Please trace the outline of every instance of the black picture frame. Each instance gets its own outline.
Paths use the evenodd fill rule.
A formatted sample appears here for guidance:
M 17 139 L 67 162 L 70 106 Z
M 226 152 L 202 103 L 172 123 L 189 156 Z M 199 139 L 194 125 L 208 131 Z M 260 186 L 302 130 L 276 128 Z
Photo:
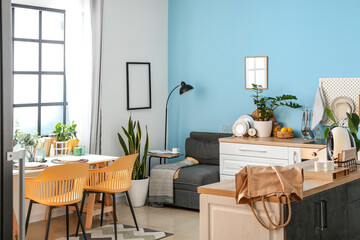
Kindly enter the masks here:
M 147 109 L 151 109 L 152 105 L 151 96 L 151 67 L 150 62 L 127 62 L 126 65 L 127 88 L 127 110 L 136 110 Z M 134 96 L 136 94 L 131 94 L 131 90 L 133 86 L 131 86 L 131 82 L 135 85 L 140 83 L 143 84 L 141 87 L 148 88 L 149 93 L 148 96 L 148 100 L 146 96 L 145 96 L 142 101 L 144 101 L 143 107 L 142 105 L 136 105 L 136 106 L 131 102 L 132 98 L 137 98 L 141 97 L 141 94 Z M 131 68 L 133 64 L 135 68 L 140 66 L 138 65 L 145 65 L 145 68 L 147 68 L 148 74 L 146 74 L 147 77 L 148 75 L 148 79 L 146 79 L 145 75 L 141 79 L 134 79 L 135 76 L 131 76 Z M 147 91 L 147 89 L 144 90 Z

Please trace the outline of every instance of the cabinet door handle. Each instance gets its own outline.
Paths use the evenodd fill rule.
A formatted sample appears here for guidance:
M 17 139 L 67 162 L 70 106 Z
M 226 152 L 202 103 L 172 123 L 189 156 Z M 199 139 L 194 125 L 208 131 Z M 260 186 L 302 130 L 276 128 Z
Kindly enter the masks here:
M 293 153 L 293 163 L 292 164 L 298 163 L 297 162 L 297 153 L 295 150 Z
M 327 228 L 327 201 L 323 200 L 321 200 L 320 203 L 320 227 L 321 231 L 324 231 L 325 228 Z
M 241 149 L 240 147 L 239 151 L 244 151 L 253 152 L 266 153 L 267 151 L 266 150 L 262 150 L 250 149 Z

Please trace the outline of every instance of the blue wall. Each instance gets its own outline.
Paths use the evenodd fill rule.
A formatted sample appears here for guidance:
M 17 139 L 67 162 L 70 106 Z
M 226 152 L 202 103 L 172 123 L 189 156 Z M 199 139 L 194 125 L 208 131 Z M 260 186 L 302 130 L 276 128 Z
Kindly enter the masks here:
M 190 131 L 211 131 L 218 132 L 222 124 L 233 124 L 240 115 L 251 113 L 255 109 L 251 97 L 251 90 L 244 90 L 244 56 L 268 56 L 269 89 L 263 94 L 274 96 L 286 93 L 296 95 L 303 106 L 312 108 L 319 78 L 324 77 L 360 77 L 360 1 L 320 0 L 273 1 L 265 0 L 169 0 L 169 91 L 181 81 L 191 84 L 196 90 L 181 96 L 173 95 L 169 105 L 169 147 L 180 147 L 184 152 L 184 142 Z M 281 108 L 275 111 L 277 120 L 289 127 L 293 127 L 298 137 L 301 123 L 301 110 Z

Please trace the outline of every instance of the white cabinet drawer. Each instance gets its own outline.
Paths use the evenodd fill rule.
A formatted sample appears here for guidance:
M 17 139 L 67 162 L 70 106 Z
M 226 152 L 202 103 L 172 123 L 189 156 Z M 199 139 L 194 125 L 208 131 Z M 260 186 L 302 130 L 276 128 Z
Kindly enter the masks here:
M 235 174 L 231 175 L 220 175 L 220 181 L 229 180 L 234 180 L 235 178 Z
M 288 159 L 289 157 L 289 151 L 288 147 L 269 146 L 265 145 L 240 144 L 234 143 L 225 143 L 221 142 L 220 145 L 220 155 L 223 154 L 237 155 L 244 156 L 260 157 L 264 158 L 281 159 Z
M 221 154 L 220 157 L 220 174 L 231 175 L 233 175 L 239 172 L 244 166 L 249 165 L 260 165 L 265 166 L 267 165 L 284 166 L 288 165 L 288 159 L 284 160 L 267 158 L 266 159 L 262 158 L 251 157 L 245 156 L 238 156 Z

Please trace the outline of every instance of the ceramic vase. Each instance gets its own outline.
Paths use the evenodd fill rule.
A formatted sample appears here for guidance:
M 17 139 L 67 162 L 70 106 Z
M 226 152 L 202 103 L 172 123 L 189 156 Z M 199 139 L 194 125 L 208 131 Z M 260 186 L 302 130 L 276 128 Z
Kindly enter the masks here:
M 145 178 L 147 179 L 137 180 L 131 180 L 131 187 L 128 192 L 130 196 L 130 197 L 133 207 L 141 207 L 145 205 L 146 200 L 148 193 L 149 181 L 149 177 Z
M 272 120 L 268 120 L 270 121 L 254 121 L 254 127 L 256 130 L 256 136 L 259 137 L 270 137 L 272 132 Z

